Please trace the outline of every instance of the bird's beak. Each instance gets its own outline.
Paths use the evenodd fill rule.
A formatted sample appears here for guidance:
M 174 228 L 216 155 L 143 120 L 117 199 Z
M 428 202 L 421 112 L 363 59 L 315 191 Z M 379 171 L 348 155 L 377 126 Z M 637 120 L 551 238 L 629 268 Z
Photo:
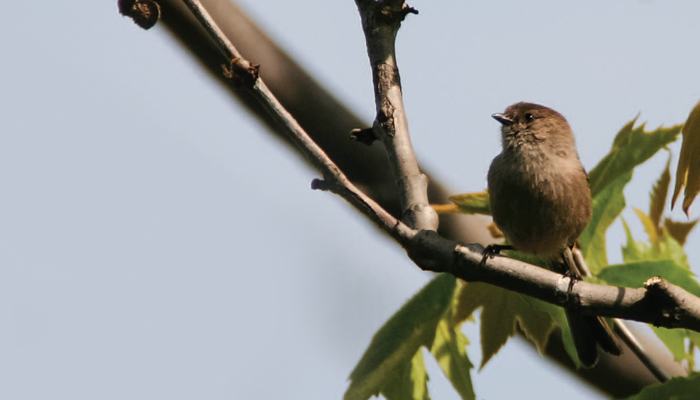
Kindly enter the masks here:
M 506 126 L 510 125 L 513 123 L 513 119 L 503 114 L 499 113 L 494 113 L 496 114 L 492 114 L 492 118 L 493 118 L 503 125 Z

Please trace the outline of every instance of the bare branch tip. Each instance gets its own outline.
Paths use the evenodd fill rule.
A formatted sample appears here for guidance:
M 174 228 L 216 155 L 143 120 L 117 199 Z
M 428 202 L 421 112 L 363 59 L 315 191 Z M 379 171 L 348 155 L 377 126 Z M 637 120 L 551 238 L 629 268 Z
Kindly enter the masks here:
M 316 178 L 311 181 L 311 189 L 314 190 L 328 191 L 332 191 L 332 187 L 333 185 L 327 181 L 323 179 Z
M 155 1 L 151 0 L 118 0 L 118 7 L 120 14 L 131 18 L 140 27 L 147 30 L 154 26 L 160 17 L 161 13 L 159 4 Z
M 392 24 L 403 21 L 408 14 L 420 14 L 417 9 L 406 4 L 404 0 L 383 0 L 376 2 L 369 1 L 363 3 L 361 7 L 367 10 L 373 10 L 379 21 Z
M 645 281 L 644 286 L 645 289 L 650 290 L 659 290 L 664 291 L 666 287 L 666 282 L 662 277 L 658 276 L 653 276 Z
M 403 15 L 402 19 L 405 18 L 406 15 L 411 14 L 418 15 L 419 13 L 419 11 L 417 9 L 406 4 L 405 3 L 402 9 Z

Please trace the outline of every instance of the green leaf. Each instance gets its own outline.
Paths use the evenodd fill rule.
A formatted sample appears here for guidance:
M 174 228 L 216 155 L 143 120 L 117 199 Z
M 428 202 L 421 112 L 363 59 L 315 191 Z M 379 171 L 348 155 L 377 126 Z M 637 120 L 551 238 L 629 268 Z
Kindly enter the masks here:
M 670 182 L 670 163 L 671 159 L 670 155 L 665 166 L 665 167 L 660 176 L 654 184 L 651 191 L 650 196 L 649 216 L 658 234 L 661 226 L 661 220 L 668 195 L 668 191 Z
M 438 323 L 451 303 L 456 281 L 453 276 L 446 274 L 441 274 L 431 281 L 386 322 L 374 336 L 369 346 L 353 371 L 350 376 L 351 383 L 343 397 L 347 400 L 364 400 L 381 392 L 392 379 L 398 379 L 406 366 L 413 363 L 412 359 L 421 346 L 430 347 L 433 342 Z
M 428 377 L 425 367 L 422 353 L 419 349 L 415 354 L 410 363 L 400 366 L 382 390 L 382 394 L 388 400 L 429 400 L 430 398 L 427 385 Z
M 431 351 L 443 372 L 462 399 L 467 400 L 475 399 L 475 396 L 470 373 L 473 366 L 466 353 L 467 339 L 462 333 L 458 326 L 454 326 L 447 317 L 442 319 L 438 326 L 434 342 L 432 346 Z
M 636 269 L 630 274 L 628 267 L 617 270 L 618 266 L 611 266 L 603 270 L 597 277 L 610 283 L 622 286 L 638 286 L 650 276 L 659 275 L 674 283 L 690 288 L 698 286 L 688 267 L 685 253 L 682 247 L 669 235 L 665 229 L 661 231 L 660 240 L 654 245 L 649 245 L 645 243 L 635 241 L 626 223 L 622 222 L 627 236 L 627 242 L 623 249 L 623 258 L 627 266 L 632 265 L 631 269 Z M 693 354 L 687 354 L 686 339 L 692 339 L 693 332 L 685 329 L 669 329 L 652 326 L 653 331 L 667 347 L 677 361 L 693 358 Z M 649 265 L 650 262 L 657 265 L 642 271 L 640 265 Z M 678 283 L 686 281 L 682 284 Z
M 652 131 L 646 131 L 644 123 L 635 128 L 636 118 L 623 127 L 614 140 L 611 150 L 589 173 L 589 181 L 594 198 L 609 185 L 617 181 L 622 176 L 632 172 L 634 167 L 647 160 L 659 150 L 675 140 L 679 135 L 681 126 L 661 127 Z
M 577 368 L 581 368 L 582 365 L 578 357 L 578 353 L 575 345 L 566 314 L 563 308 L 546 303 L 542 303 L 537 306 L 544 311 L 552 318 L 554 326 L 558 328 L 560 333 L 563 346 L 566 352 Z M 539 353 L 543 353 L 541 349 Z
M 688 331 L 684 329 L 670 329 L 661 327 L 651 326 L 652 329 L 657 336 L 666 346 L 672 354 L 676 361 L 681 361 L 687 359 L 689 356 L 686 350 L 686 340 L 688 337 Z
M 489 200 L 489 195 L 487 191 L 479 192 L 461 194 L 450 196 L 448 199 L 453 203 L 459 207 L 459 209 L 462 213 L 473 214 L 480 214 L 491 215 Z
M 468 283 L 463 288 L 458 296 L 455 314 L 455 321 L 461 321 L 470 316 L 476 309 L 481 308 L 480 325 L 481 334 L 482 358 L 480 368 L 484 367 L 487 363 L 502 347 L 515 332 L 517 323 L 527 339 L 534 343 L 540 353 L 544 352 L 549 335 L 555 327 L 553 320 L 550 314 L 551 309 L 556 307 L 533 298 L 483 283 Z
M 650 385 L 637 394 L 626 398 L 629 400 L 696 400 L 700 391 L 700 374 L 692 374 L 687 377 L 673 378 L 666 382 L 661 384 Z
M 646 131 L 643 124 L 635 128 L 636 119 L 625 125 L 616 137 L 609 152 L 589 174 L 589 181 L 593 197 L 593 211 L 591 221 L 580 237 L 579 242 L 584 256 L 594 274 L 607 263 L 606 241 L 605 234 L 608 228 L 624 208 L 625 202 L 623 191 L 625 186 L 630 180 L 635 167 L 649 158 L 660 149 L 675 140 L 680 131 L 680 127 L 660 128 L 654 131 Z
M 641 261 L 666 260 L 672 260 L 679 265 L 689 269 L 690 268 L 687 260 L 687 256 L 681 244 L 676 241 L 668 232 L 666 229 L 662 229 L 661 234 L 657 242 L 651 245 L 641 242 L 635 241 L 628 226 L 623 219 L 623 226 L 626 232 L 627 242 L 622 248 L 623 258 L 624 262 L 629 263 Z
M 589 267 L 594 274 L 601 268 L 607 264 L 606 234 L 608 228 L 615 220 L 625 207 L 625 201 L 623 192 L 624 188 L 631 178 L 631 171 L 621 175 L 617 175 L 614 181 L 610 183 L 600 192 L 595 195 L 593 199 L 593 208 L 592 217 L 590 222 L 579 238 L 582 253 L 587 262 Z
M 674 261 L 687 269 L 691 269 L 688 262 L 687 255 L 682 245 L 668 233 L 668 231 L 663 229 L 657 246 L 653 247 L 656 251 L 648 258 L 661 259 L 666 258 Z
M 693 343 L 696 348 L 700 346 L 700 333 L 695 331 L 689 330 L 684 330 L 686 331 L 689 338 Z
M 647 250 L 650 246 L 642 242 L 639 242 L 635 240 L 627 223 L 622 217 L 621 220 L 626 236 L 627 242 L 622 248 L 623 261 L 626 262 L 644 261 L 645 259 L 644 255 Z
M 673 208 L 681 189 L 685 186 L 683 205 L 684 212 L 688 215 L 690 206 L 700 189 L 700 103 L 699 101 L 689 115 L 683 127 L 683 137 L 680 155 L 676 172 L 676 181 L 671 203 Z
M 700 295 L 700 285 L 695 278 L 692 272 L 687 268 L 672 260 L 655 260 L 651 261 L 642 261 L 608 266 L 601 270 L 597 277 L 612 285 L 628 287 L 640 287 L 649 278 L 653 276 L 660 276 L 672 283 L 683 288 L 697 296 Z

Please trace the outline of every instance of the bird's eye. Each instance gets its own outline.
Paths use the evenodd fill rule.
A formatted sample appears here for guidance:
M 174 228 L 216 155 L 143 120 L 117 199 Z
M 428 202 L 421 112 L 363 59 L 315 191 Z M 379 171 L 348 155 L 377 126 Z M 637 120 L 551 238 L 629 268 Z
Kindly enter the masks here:
M 524 116 L 526 121 L 529 122 L 533 121 L 535 119 L 534 115 L 530 113 L 526 113 Z

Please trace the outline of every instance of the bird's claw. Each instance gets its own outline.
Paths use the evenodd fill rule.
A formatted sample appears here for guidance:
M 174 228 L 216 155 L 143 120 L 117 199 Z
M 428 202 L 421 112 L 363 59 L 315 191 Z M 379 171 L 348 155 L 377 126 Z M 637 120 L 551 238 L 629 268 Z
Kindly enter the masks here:
M 567 290 L 567 295 L 571 295 L 575 283 L 581 280 L 577 273 L 571 270 L 566 270 L 563 274 L 563 276 L 569 278 L 569 282 Z
M 493 258 L 497 255 L 499 255 L 502 250 L 512 250 L 513 246 L 507 245 L 492 244 L 485 247 L 482 252 L 482 258 L 479 265 L 484 265 L 489 258 Z

